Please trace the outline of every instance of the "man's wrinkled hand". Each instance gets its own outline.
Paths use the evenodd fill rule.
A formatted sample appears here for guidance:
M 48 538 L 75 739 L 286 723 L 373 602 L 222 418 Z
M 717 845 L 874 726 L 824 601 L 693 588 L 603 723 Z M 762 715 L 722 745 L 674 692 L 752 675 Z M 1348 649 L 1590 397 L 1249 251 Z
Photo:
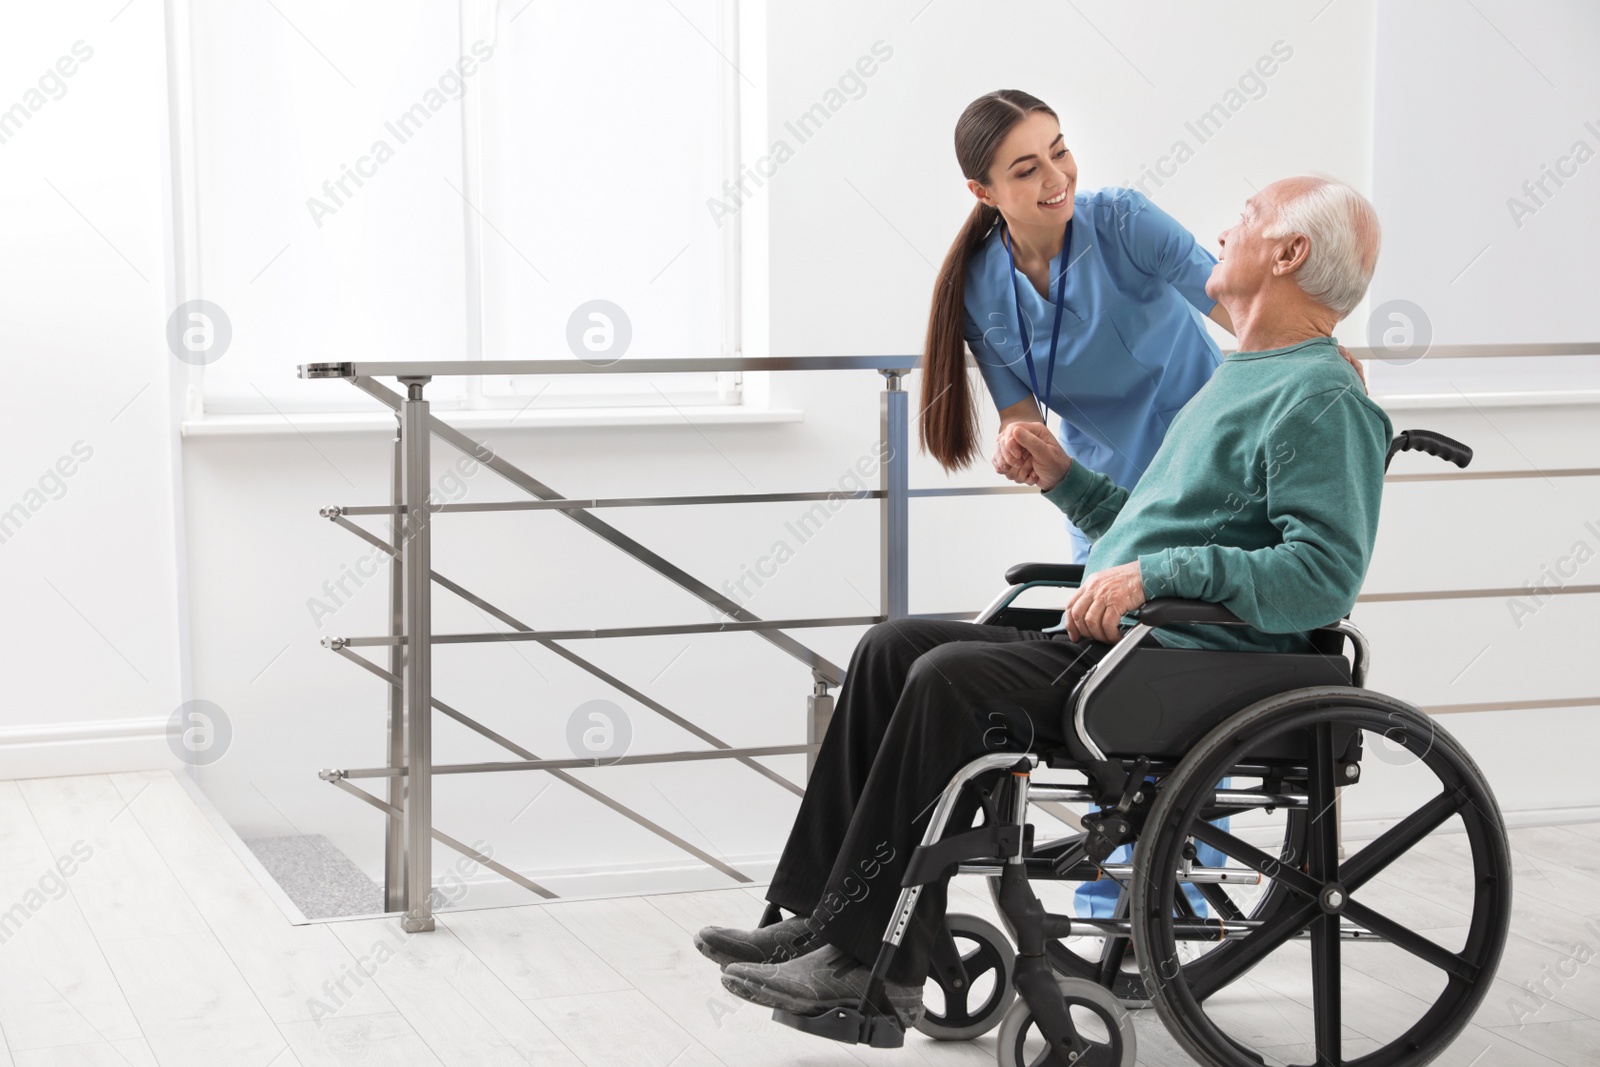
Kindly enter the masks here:
M 1119 640 L 1118 625 L 1122 615 L 1143 605 L 1146 600 L 1139 564 L 1135 561 L 1094 573 L 1075 591 L 1065 610 L 1064 617 L 1068 637 L 1075 642 L 1087 638 L 1111 644 Z

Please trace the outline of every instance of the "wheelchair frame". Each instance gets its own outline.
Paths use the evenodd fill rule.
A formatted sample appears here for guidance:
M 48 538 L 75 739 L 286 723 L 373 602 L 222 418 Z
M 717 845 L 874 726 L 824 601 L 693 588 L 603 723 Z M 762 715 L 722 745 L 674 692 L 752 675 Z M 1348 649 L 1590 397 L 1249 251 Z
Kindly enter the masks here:
M 849 1043 L 898 1048 L 905 1036 L 884 994 L 884 979 L 926 884 L 954 873 L 983 874 L 1017 945 L 1011 978 L 1022 1001 L 1008 1010 L 999 1051 L 1001 1065 L 1020 1063 L 1026 1026 L 1036 1025 L 1048 1044 L 1037 1064 L 1071 1065 L 1095 1049 L 1097 1061 L 1132 1063 L 1133 1035 L 1124 1010 L 1108 997 L 1129 939 L 1137 945 L 1140 976 L 1168 1030 L 1202 1063 L 1242 1067 L 1263 1062 L 1210 1023 L 1199 1002 L 1293 937 L 1311 940 L 1317 1062 L 1341 1064 L 1339 945 L 1348 940 L 1390 940 L 1448 973 L 1446 989 L 1422 1019 L 1393 1042 L 1355 1062 L 1381 1067 L 1426 1063 L 1460 1032 L 1486 993 L 1506 939 L 1510 904 L 1509 843 L 1489 786 L 1456 741 L 1414 707 L 1363 688 L 1372 653 L 1364 634 L 1345 618 L 1315 631 L 1325 652 L 1349 639 L 1353 650 L 1348 683 L 1295 688 L 1255 701 L 1218 722 L 1176 762 L 1106 752 L 1090 732 L 1090 704 L 1158 627 L 1189 623 L 1247 625 L 1218 604 L 1158 597 L 1130 614 L 1137 622 L 1077 683 L 1070 697 L 1070 730 L 1088 758 L 1057 750 L 990 753 L 968 762 L 945 787 L 908 868 L 865 993 L 858 1004 L 807 1016 L 775 1009 L 773 1018 L 804 1031 Z M 1352 892 L 1458 812 L 1469 834 L 1475 868 L 1472 924 L 1465 948 L 1455 954 L 1353 900 Z M 1383 730 L 1377 715 L 1404 721 L 1403 747 L 1426 734 L 1428 766 L 1449 780 L 1443 793 L 1340 863 L 1336 821 L 1303 817 L 1333 807 L 1339 786 L 1359 782 L 1361 730 Z M 1107 875 L 1132 881 L 1132 909 L 1106 920 L 1049 914 L 1027 883 L 1034 878 L 1086 882 Z M 1305 832 L 1304 862 L 1297 868 L 1208 825 L 1211 819 L 1256 808 L 1290 810 L 1287 833 Z M 1265 877 L 1274 906 L 1265 920 L 1221 913 L 1213 919 L 1171 914 L 1184 900 L 1181 884 L 1260 883 Z M 1029 563 L 1007 571 L 1008 588 L 976 618 L 980 623 L 1003 618 L 1008 610 L 1041 621 L 1044 609 L 1011 609 L 1018 595 L 1035 585 L 1074 587 L 1083 579 L 1079 565 Z M 1101 809 L 1082 819 L 1084 831 L 1034 848 L 1028 805 L 1052 801 L 1093 802 Z M 1078 931 L 1121 942 L 1097 975 L 1064 976 L 1052 943 Z M 944 837 L 961 791 L 997 771 L 1001 779 L 983 799 L 984 825 Z M 1171 945 L 1182 940 L 1228 942 L 1235 952 L 1190 983 Z M 1466 466 L 1472 453 L 1463 445 L 1427 431 L 1408 431 L 1395 438 L 1388 455 L 1414 447 Z M 934 949 L 933 970 L 963 988 L 968 977 L 946 927 Z M 1085 1040 L 1070 1017 L 1069 1004 L 1091 1008 L 1107 1025 L 1110 1049 Z M 1300 738 L 1304 757 L 1248 758 L 1256 737 Z M 1196 866 L 1195 840 L 1218 847 L 1246 868 Z M 1039 765 L 1084 773 L 1085 784 L 1033 784 Z M 1221 789 L 1215 783 L 1231 776 L 1263 778 L 1261 789 Z M 1136 847 L 1133 864 L 1106 865 L 1112 850 L 1130 842 Z M 770 906 L 762 925 L 778 918 Z

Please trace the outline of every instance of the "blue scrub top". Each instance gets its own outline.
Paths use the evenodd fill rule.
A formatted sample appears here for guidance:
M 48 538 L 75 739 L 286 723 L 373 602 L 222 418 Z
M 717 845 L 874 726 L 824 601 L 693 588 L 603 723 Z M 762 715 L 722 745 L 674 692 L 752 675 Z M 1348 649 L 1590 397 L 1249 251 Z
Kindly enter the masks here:
M 1216 260 L 1189 232 L 1137 190 L 1113 187 L 1075 195 L 1067 273 L 1053 387 L 1046 406 L 1062 417 L 1059 439 L 1070 456 L 1130 490 L 1150 464 L 1174 415 L 1209 378 L 1223 357 L 1204 324 L 1215 303 L 1203 290 Z M 963 331 L 998 410 L 1032 396 L 1015 303 L 1019 298 L 1038 382 L 1043 386 L 1056 304 L 1042 295 L 1021 271 L 1013 271 L 997 225 L 967 264 Z M 1069 521 L 1077 563 L 1086 560 L 1089 542 Z M 1050 291 L 1053 295 L 1063 266 L 1059 252 L 1050 263 Z

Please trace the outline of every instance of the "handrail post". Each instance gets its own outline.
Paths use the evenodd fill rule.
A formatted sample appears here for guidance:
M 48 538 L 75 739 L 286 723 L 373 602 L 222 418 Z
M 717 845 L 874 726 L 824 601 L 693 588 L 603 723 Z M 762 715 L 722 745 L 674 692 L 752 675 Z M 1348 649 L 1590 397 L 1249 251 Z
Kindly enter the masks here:
M 880 487 L 884 492 L 880 505 L 880 612 L 890 619 L 904 618 L 908 613 L 908 501 L 909 479 L 908 430 L 908 395 L 901 387 L 902 370 L 887 369 L 879 371 L 885 377 L 885 387 L 880 396 Z
M 391 459 L 391 510 L 389 527 L 390 545 L 395 550 L 389 561 L 389 632 L 392 637 L 403 637 L 405 630 L 405 590 L 403 564 L 405 533 L 403 433 L 400 413 L 396 411 L 396 422 Z M 403 822 L 398 815 L 386 817 L 384 883 L 384 910 L 390 912 L 402 912 L 405 907 Z M 405 765 L 405 709 L 403 688 L 391 684 L 388 689 L 387 768 L 397 770 Z M 387 782 L 387 800 L 394 812 L 404 811 L 405 778 L 396 775 Z M 394 677 L 403 679 L 405 670 L 405 647 L 398 642 L 389 648 L 389 670 Z
M 431 513 L 428 506 L 431 434 L 429 427 L 429 405 L 422 393 L 428 377 L 401 378 L 408 392 L 401 410 L 403 475 L 406 510 L 406 541 L 402 549 L 404 588 L 405 666 L 403 679 L 406 779 L 403 813 L 405 909 L 401 927 L 407 932 L 431 931 L 436 927 L 431 910 L 432 838 L 431 791 Z
M 806 744 L 811 745 L 820 745 L 825 736 L 834 711 L 834 697 L 830 694 L 827 681 L 813 673 L 813 692 L 807 699 L 807 729 Z M 806 753 L 805 773 L 808 782 L 815 765 L 817 750 L 813 749 Z

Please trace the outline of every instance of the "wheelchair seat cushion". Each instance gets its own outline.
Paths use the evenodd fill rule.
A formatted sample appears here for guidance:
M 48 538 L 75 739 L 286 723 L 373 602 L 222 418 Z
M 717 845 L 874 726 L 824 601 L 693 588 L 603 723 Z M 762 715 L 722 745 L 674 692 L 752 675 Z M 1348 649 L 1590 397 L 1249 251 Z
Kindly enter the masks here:
M 1220 722 L 1259 700 L 1293 689 L 1312 686 L 1351 685 L 1350 664 L 1344 657 L 1309 653 L 1246 652 L 1164 648 L 1146 645 L 1135 651 L 1095 692 L 1086 710 L 1086 728 L 1091 738 L 1109 756 L 1146 756 L 1152 759 L 1178 759 Z M 1296 759 L 1302 756 L 1299 738 L 1277 738 L 1250 756 L 1262 759 Z M 1072 727 L 1072 702 L 1065 707 L 1064 735 L 1070 739 L 1068 748 L 1077 759 L 1089 757 Z

